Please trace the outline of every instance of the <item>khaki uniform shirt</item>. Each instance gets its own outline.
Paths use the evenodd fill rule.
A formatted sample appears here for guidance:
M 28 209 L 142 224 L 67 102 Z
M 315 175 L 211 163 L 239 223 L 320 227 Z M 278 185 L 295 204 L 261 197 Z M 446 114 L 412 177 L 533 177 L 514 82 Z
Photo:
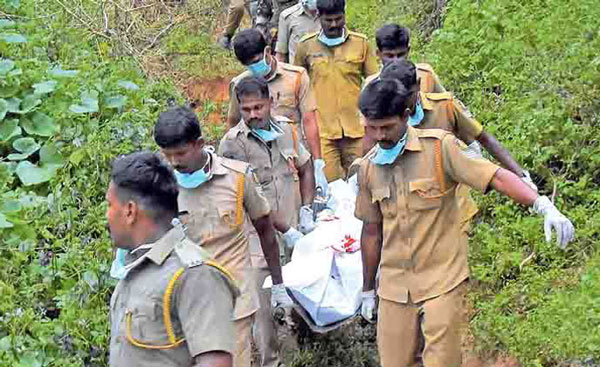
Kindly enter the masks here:
M 377 146 L 363 158 L 360 164 L 358 180 L 359 186 L 355 216 L 367 223 L 383 223 L 383 238 L 378 295 L 387 300 L 406 304 L 410 298 L 414 302 L 420 302 L 437 296 L 451 290 L 468 277 L 467 250 L 466 237 L 461 235 L 460 210 L 456 197 L 456 185 L 461 182 L 484 193 L 499 167 L 484 159 L 474 159 L 465 154 L 466 145 L 450 133 L 436 129 L 415 129 L 409 126 L 405 152 L 392 165 L 374 165 L 369 158 L 376 152 Z
M 378 63 L 366 36 L 348 30 L 345 42 L 338 46 L 328 47 L 318 40 L 318 34 L 314 33 L 303 37 L 298 45 L 297 51 L 293 64 L 305 67 L 309 74 L 317 102 L 317 115 L 321 138 L 332 139 L 339 139 L 343 137 L 360 138 L 364 136 L 364 131 L 359 119 L 358 100 L 363 79 L 378 71 Z
M 177 226 L 172 229 L 148 250 L 139 250 L 127 256 L 126 261 L 133 266 L 125 278 L 120 280 L 111 298 L 110 307 L 111 336 L 109 366 L 114 367 L 146 367 L 191 366 L 194 357 L 206 352 L 225 351 L 233 355 L 235 348 L 235 332 L 232 320 L 236 290 L 223 273 L 211 266 L 202 263 L 209 258 L 198 245 L 187 239 L 181 227 Z M 163 314 L 164 303 L 163 299 L 168 285 L 175 274 L 181 268 L 185 269 L 175 284 L 171 298 L 171 318 L 175 339 L 186 339 L 183 343 L 172 348 L 161 350 L 153 350 L 134 345 L 127 335 L 129 331 L 134 343 L 164 346 L 172 344 L 167 335 Z
M 431 65 L 424 63 L 415 64 L 416 68 L 417 77 L 420 82 L 420 91 L 424 93 L 442 93 L 446 91 L 437 75 L 434 71 Z M 381 75 L 381 71 L 366 78 L 363 84 L 363 88 L 373 80 Z
M 274 141 L 267 143 L 255 134 L 242 119 L 239 124 L 228 131 L 220 142 L 218 154 L 228 158 L 248 162 L 254 168 L 265 195 L 268 199 L 274 215 L 278 218 L 283 218 L 289 226 L 298 227 L 298 215 L 301 204 L 300 188 L 298 178 L 298 169 L 307 163 L 310 159 L 310 155 L 294 134 L 292 128 L 285 117 L 273 117 L 273 123 L 283 130 L 284 134 Z M 258 266 L 266 266 L 262 252 L 251 240 L 251 252 L 253 259 Z
M 294 123 L 301 123 L 304 115 L 309 112 L 315 111 L 317 107 L 315 98 L 307 72 L 304 68 L 281 62 L 276 62 L 276 71 L 272 78 L 267 81 L 272 102 L 271 110 L 273 115 L 284 116 L 291 120 Z M 245 71 L 230 81 L 230 98 L 228 114 L 228 121 L 237 123 L 241 120 L 241 116 L 239 102 L 236 96 L 235 88 L 241 80 L 252 75 L 251 71 Z
M 314 17 L 309 14 L 300 2 L 282 12 L 279 19 L 279 25 L 275 50 L 276 52 L 288 55 L 288 60 L 291 64 L 294 61 L 297 45 L 301 38 L 307 34 L 320 31 L 321 27 L 318 17 Z
M 241 292 L 235 308 L 235 319 L 239 320 L 253 314 L 259 306 L 250 258 L 248 239 L 245 235 L 244 227 L 253 225 L 249 222 L 270 214 L 270 207 L 255 176 L 247 163 L 220 157 L 210 153 L 212 177 L 209 181 L 194 189 L 187 189 L 180 187 L 178 202 L 181 220 L 187 226 L 187 235 L 214 256 L 215 260 L 231 272 Z

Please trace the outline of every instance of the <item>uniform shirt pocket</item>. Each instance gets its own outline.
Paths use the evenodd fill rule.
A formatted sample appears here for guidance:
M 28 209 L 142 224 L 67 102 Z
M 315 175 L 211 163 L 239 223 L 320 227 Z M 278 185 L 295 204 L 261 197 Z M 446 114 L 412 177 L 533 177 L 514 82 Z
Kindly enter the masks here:
M 168 344 L 168 338 L 162 317 L 161 299 L 150 297 L 140 297 L 138 302 L 133 302 L 126 311 L 125 318 L 125 324 L 126 332 L 130 334 L 133 339 L 139 343 L 151 345 L 164 345 Z
M 381 187 L 372 189 L 372 203 L 378 203 L 382 214 L 384 218 L 394 218 L 397 213 L 397 204 L 391 196 L 391 192 L 390 187 Z
M 442 194 L 440 190 L 439 182 L 434 178 L 427 178 L 410 181 L 409 184 L 409 192 L 408 205 L 411 210 L 425 210 L 439 208 L 442 202 Z

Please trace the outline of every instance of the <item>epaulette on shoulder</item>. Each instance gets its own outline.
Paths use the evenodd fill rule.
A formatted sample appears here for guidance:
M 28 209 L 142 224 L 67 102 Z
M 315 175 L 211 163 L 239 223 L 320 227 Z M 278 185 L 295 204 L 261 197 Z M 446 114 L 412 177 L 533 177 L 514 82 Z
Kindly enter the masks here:
M 177 256 L 185 268 L 189 268 L 201 265 L 206 261 L 204 260 L 210 259 L 210 256 L 208 252 L 192 241 L 188 238 L 184 238 L 175 246 L 174 251 Z
M 278 116 L 273 116 L 273 118 L 276 122 L 283 123 L 292 123 L 293 121 L 287 117 L 282 115 L 276 115 Z
M 239 129 L 237 125 L 228 130 L 223 137 L 222 140 L 235 140 L 240 133 L 242 132 L 241 129 Z
M 281 67 L 286 70 L 296 72 L 303 72 L 305 69 L 303 67 L 281 62 Z
M 433 138 L 441 140 L 446 136 L 451 134 L 451 133 L 445 130 L 441 129 L 414 129 L 417 131 L 419 139 L 420 138 Z
M 366 40 L 368 39 L 366 35 L 364 34 L 352 31 L 348 31 L 348 35 L 351 36 L 355 36 Z
M 299 3 L 286 9 L 281 13 L 281 17 L 284 19 L 286 19 L 297 11 L 302 9 L 302 4 Z
M 237 85 L 242 79 L 252 76 L 252 73 L 248 70 L 247 70 L 232 78 L 230 83 L 232 87 L 233 86 Z
M 453 98 L 453 94 L 450 92 L 443 92 L 441 93 L 427 93 L 425 94 L 428 99 L 431 100 L 435 101 L 448 100 L 452 100 Z
M 304 42 L 312 38 L 318 37 L 317 36 L 319 32 L 313 32 L 305 35 L 298 41 L 300 42 Z
M 225 167 L 237 172 L 245 174 L 250 166 L 248 163 L 242 161 L 236 160 L 231 159 L 223 157 L 219 157 L 221 158 L 221 164 Z
M 432 66 L 430 64 L 424 63 L 418 63 L 415 65 L 417 69 L 425 71 L 432 72 L 434 71 Z

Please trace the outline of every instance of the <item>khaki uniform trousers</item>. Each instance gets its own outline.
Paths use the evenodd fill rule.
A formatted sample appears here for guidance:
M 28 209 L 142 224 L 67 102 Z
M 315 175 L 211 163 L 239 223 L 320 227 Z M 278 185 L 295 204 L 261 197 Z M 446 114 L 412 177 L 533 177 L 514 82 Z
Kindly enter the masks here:
M 322 155 L 326 165 L 324 170 L 327 180 L 331 182 L 341 178 L 345 180 L 349 168 L 356 158 L 362 157 L 362 138 L 356 138 L 344 137 L 340 139 L 331 139 L 321 138 L 321 147 Z
M 252 358 L 251 347 L 251 335 L 252 325 L 254 321 L 255 313 L 242 319 L 236 320 L 233 322 L 236 330 L 236 349 L 233 364 L 234 367 L 250 367 Z
M 425 367 L 462 367 L 461 340 L 466 323 L 466 306 L 465 302 L 466 280 L 450 291 L 437 297 L 415 304 L 411 300 L 406 304 L 380 299 L 378 312 L 377 335 L 377 341 L 382 367 L 416 367 L 422 365 L 420 355 L 422 356 L 422 362 Z
M 227 17 L 227 22 L 225 27 L 224 34 L 232 37 L 240 25 L 244 15 L 245 7 L 245 0 L 230 0 Z
M 254 323 L 252 332 L 254 341 L 260 356 L 259 366 L 264 367 L 277 367 L 280 363 L 279 346 L 275 321 L 272 315 L 271 306 L 271 290 L 262 288 L 263 282 L 270 273 L 269 269 L 265 268 L 256 268 L 259 291 L 259 296 L 260 308 L 255 315 Z

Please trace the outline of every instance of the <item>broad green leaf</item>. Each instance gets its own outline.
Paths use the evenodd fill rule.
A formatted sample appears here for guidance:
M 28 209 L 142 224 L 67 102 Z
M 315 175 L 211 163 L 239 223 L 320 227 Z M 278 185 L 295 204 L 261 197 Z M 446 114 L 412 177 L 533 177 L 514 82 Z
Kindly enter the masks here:
M 30 154 L 18 153 L 10 153 L 12 154 L 8 154 L 6 158 L 11 161 L 22 161 L 26 159 L 30 156 Z
M 98 112 L 99 108 L 98 103 L 98 93 L 95 91 L 85 91 L 81 93 L 81 104 L 74 104 L 69 107 L 69 111 L 76 113 L 91 113 Z
M 6 5 L 15 9 L 19 9 L 20 5 L 20 0 L 4 0 L 4 1 Z
M 129 90 L 138 90 L 139 88 L 140 87 L 131 81 L 127 80 L 119 80 L 117 83 L 118 86 Z
M 8 74 L 9 77 L 12 77 L 22 75 L 22 69 L 18 68 L 11 70 Z
M 12 228 L 13 226 L 13 225 L 6 217 L 1 211 L 0 213 L 0 229 L 7 228 Z
M 4 75 L 6 74 L 13 69 L 15 65 L 14 61 L 13 61 L 9 59 L 0 59 L 0 75 Z
M 124 106 L 127 100 L 127 97 L 122 95 L 117 95 L 115 96 L 111 96 L 106 98 L 104 102 L 105 107 L 110 108 L 120 108 Z
M 27 42 L 27 40 L 23 35 L 15 33 L 4 33 L 0 34 L 0 39 L 5 39 L 3 40 L 7 43 L 23 43 Z
M 55 77 L 62 77 L 69 78 L 74 77 L 78 74 L 78 70 L 63 70 L 60 66 L 53 69 L 49 70 L 49 74 Z
M 54 144 L 45 144 L 40 150 L 40 161 L 43 165 L 48 167 L 53 166 L 54 168 L 58 168 L 63 166 L 64 162 L 63 158 L 58 151 Z
M 0 141 L 7 141 L 16 136 L 19 136 L 22 132 L 20 126 L 19 128 L 18 120 L 14 119 L 11 119 L 0 122 Z
M 1 207 L 0 206 L 0 211 L 6 213 L 12 213 L 17 212 L 21 210 L 22 206 L 19 200 L 14 200 L 9 199 L 5 200 L 3 199 L 4 201 Z
M 13 148 L 21 153 L 29 155 L 33 154 L 35 152 L 39 149 L 40 149 L 40 145 L 33 138 L 29 137 L 24 137 L 26 138 L 20 138 L 14 141 L 12 145 L 13 145 Z
M 21 99 L 14 97 L 6 99 L 6 101 L 8 104 L 8 112 L 14 113 L 18 113 L 19 112 L 19 108 L 21 103 Z
M 28 161 L 21 161 L 18 165 L 16 171 L 17 175 L 23 184 L 26 186 L 34 185 L 49 181 L 53 177 L 56 172 L 55 168 L 43 167 L 39 167 L 35 165 Z
M 92 290 L 94 290 L 98 287 L 99 281 L 97 274 L 93 272 L 90 269 L 83 274 L 83 279 L 88 285 Z
M 3 84 L 1 85 L 0 86 L 0 98 L 7 98 L 15 96 L 18 92 L 19 90 L 19 86 L 14 84 Z
M 29 94 L 21 101 L 20 110 L 14 113 L 20 114 L 24 114 L 28 113 L 32 111 L 38 106 L 40 105 L 42 101 L 34 94 Z
M 16 24 L 16 23 L 10 20 L 6 19 L 0 19 L 0 28 L 11 28 L 15 26 Z
M 48 137 L 56 134 L 59 130 L 58 126 L 51 117 L 43 113 L 36 111 L 30 116 L 26 116 L 22 117 L 20 122 L 22 127 L 28 134 L 32 135 L 36 135 Z
M 39 83 L 37 83 L 33 85 L 34 89 L 34 93 L 39 95 L 40 94 L 45 94 L 50 93 L 54 91 L 57 84 L 58 83 L 54 80 L 50 80 Z
M 3 99 L 0 99 L 0 121 L 1 121 L 5 118 L 6 114 L 8 111 L 8 102 Z

